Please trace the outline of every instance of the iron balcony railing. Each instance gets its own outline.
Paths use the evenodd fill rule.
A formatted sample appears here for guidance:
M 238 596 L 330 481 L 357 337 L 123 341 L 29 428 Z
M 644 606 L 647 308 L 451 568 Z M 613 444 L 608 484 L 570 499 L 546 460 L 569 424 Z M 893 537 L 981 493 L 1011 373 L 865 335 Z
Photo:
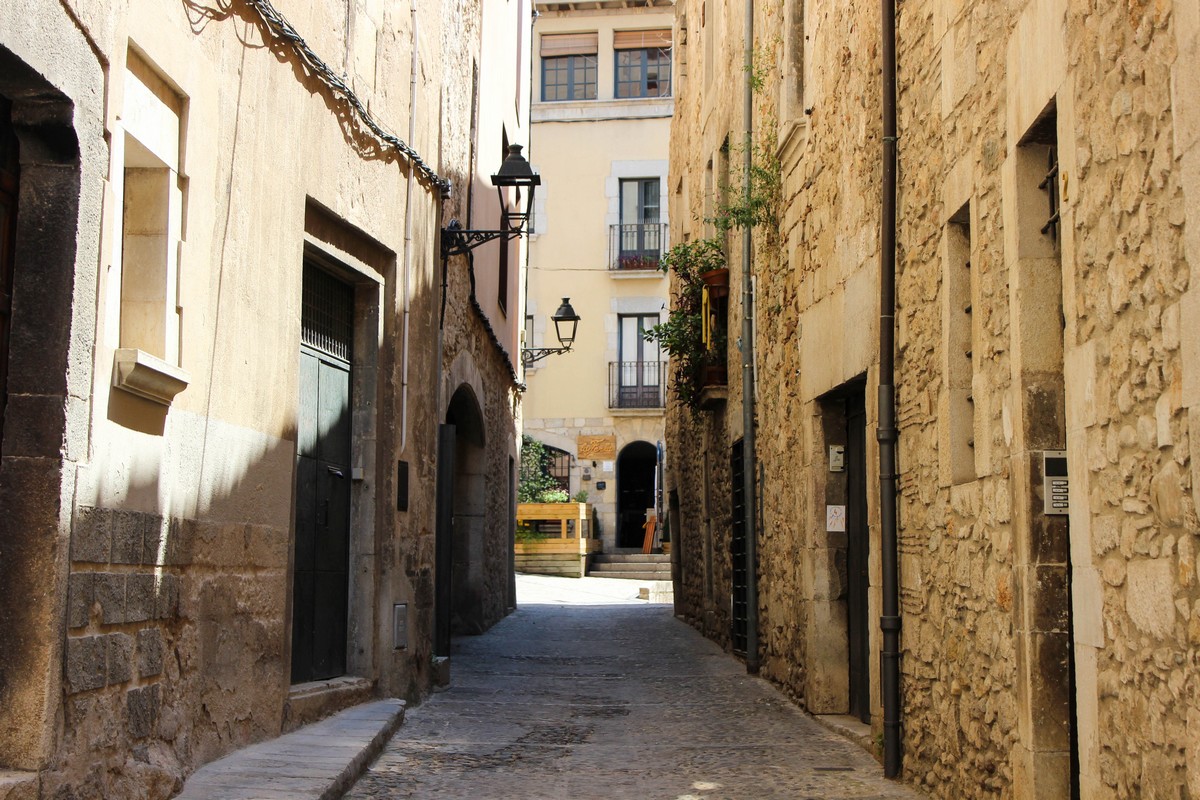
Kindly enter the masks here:
M 660 223 L 637 223 L 610 225 L 609 259 L 610 269 L 619 271 L 634 270 L 659 270 L 661 257 L 666 243 L 667 225 Z
M 666 362 L 646 361 L 610 362 L 609 379 L 609 407 L 615 409 L 665 408 L 665 390 Z

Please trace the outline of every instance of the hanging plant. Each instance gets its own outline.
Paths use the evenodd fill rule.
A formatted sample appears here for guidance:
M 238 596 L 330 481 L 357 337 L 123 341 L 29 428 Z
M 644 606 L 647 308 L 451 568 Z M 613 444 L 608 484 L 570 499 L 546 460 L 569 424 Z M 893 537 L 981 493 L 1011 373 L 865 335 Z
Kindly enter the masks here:
M 719 282 L 723 270 L 726 287 L 728 282 L 727 262 L 720 237 L 676 244 L 664 255 L 661 269 L 675 273 L 677 278 L 667 319 L 645 332 L 646 340 L 655 342 L 672 357 L 673 391 L 684 405 L 694 410 L 699 409 L 702 390 L 725 363 L 725 331 L 714 331 L 709 343 L 705 343 L 704 322 L 704 287 L 707 281 Z

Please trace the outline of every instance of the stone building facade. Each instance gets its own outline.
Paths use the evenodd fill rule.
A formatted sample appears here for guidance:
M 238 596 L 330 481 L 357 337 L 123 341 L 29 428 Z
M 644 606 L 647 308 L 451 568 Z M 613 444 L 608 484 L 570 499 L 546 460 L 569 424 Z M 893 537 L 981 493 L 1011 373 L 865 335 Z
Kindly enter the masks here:
M 535 30 L 535 73 L 531 133 L 534 158 L 548 186 L 540 194 L 530 254 L 526 347 L 559 347 L 551 317 L 565 296 L 581 319 L 573 352 L 528 364 L 523 431 L 554 450 L 571 495 L 585 490 L 594 509 L 605 552 L 642 547 L 647 510 L 657 508 L 662 453 L 666 380 L 665 355 L 642 334 L 660 322 L 667 302 L 668 281 L 658 264 L 667 247 L 667 151 L 672 110 L 672 10 L 667 0 L 647 0 L 638 3 L 602 2 L 582 8 L 572 3 L 538 2 Z
M 517 360 L 523 245 L 512 245 L 513 268 L 502 274 L 497 253 L 481 250 L 474 260 L 439 258 L 439 229 L 452 217 L 495 228 L 501 201 L 488 183 L 510 144 L 527 144 L 530 7 L 524 3 L 281 2 L 187 3 L 14 0 L 0 7 L 0 650 L 0 797 L 165 798 L 200 764 L 373 695 L 418 699 L 448 675 L 448 650 L 435 642 L 434 629 L 481 632 L 514 607 L 511 542 L 518 418 Z M 484 62 L 505 65 L 488 70 L 490 93 L 479 88 Z
M 1200 16 L 1193 2 L 1076 5 L 1054 0 L 1011 2 L 920 0 L 898 5 L 899 175 L 896 338 L 903 777 L 941 797 L 1188 797 L 1200 793 L 1200 589 L 1196 462 L 1190 452 L 1200 374 L 1195 298 L 1200 260 L 1197 141 Z M 755 228 L 753 256 L 758 479 L 757 608 L 761 671 L 817 714 L 855 714 L 880 734 L 881 560 L 878 447 L 881 136 L 881 28 L 877 8 L 816 0 L 755 3 L 755 157 L 781 178 L 764 189 L 773 219 Z M 742 433 L 740 370 L 730 369 L 727 404 L 694 413 L 672 404 L 667 439 L 677 456 L 666 482 L 680 526 L 677 608 L 707 635 L 738 650 L 738 600 L 747 583 L 734 558 L 738 497 L 731 478 Z M 689 0 L 676 5 L 681 72 L 671 150 L 672 237 L 707 236 L 702 223 L 731 174 L 736 187 L 742 124 L 743 3 Z M 730 360 L 736 361 L 742 301 L 730 293 Z M 727 240 L 733 287 L 742 268 L 736 231 Z M 1055 508 L 1054 480 L 1069 482 L 1069 508 Z

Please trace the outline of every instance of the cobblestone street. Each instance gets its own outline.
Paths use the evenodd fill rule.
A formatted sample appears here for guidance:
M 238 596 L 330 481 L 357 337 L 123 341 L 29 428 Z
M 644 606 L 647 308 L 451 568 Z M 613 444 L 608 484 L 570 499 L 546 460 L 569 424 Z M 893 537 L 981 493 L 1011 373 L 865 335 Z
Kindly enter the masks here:
M 769 683 L 745 674 L 742 664 L 673 616 L 671 607 L 636 601 L 636 583 L 597 579 L 579 580 L 518 576 L 520 609 L 482 636 L 454 640 L 452 687 L 410 711 L 395 737 L 347 798 L 507 798 L 694 800 L 798 798 L 918 798 L 912 790 L 882 778 L 882 769 L 865 751 L 807 717 Z

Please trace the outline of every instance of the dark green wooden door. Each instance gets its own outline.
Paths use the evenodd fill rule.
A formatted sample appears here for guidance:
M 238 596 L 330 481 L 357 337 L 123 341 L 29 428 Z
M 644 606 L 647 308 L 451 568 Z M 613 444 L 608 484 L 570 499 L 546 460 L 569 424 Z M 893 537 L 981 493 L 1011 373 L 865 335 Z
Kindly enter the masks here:
M 295 560 L 293 590 L 293 630 L 292 683 L 333 678 L 346 673 L 347 606 L 349 561 L 351 432 L 351 341 L 353 301 L 352 289 L 311 265 L 306 265 L 302 317 L 303 342 L 301 346 L 297 454 Z

